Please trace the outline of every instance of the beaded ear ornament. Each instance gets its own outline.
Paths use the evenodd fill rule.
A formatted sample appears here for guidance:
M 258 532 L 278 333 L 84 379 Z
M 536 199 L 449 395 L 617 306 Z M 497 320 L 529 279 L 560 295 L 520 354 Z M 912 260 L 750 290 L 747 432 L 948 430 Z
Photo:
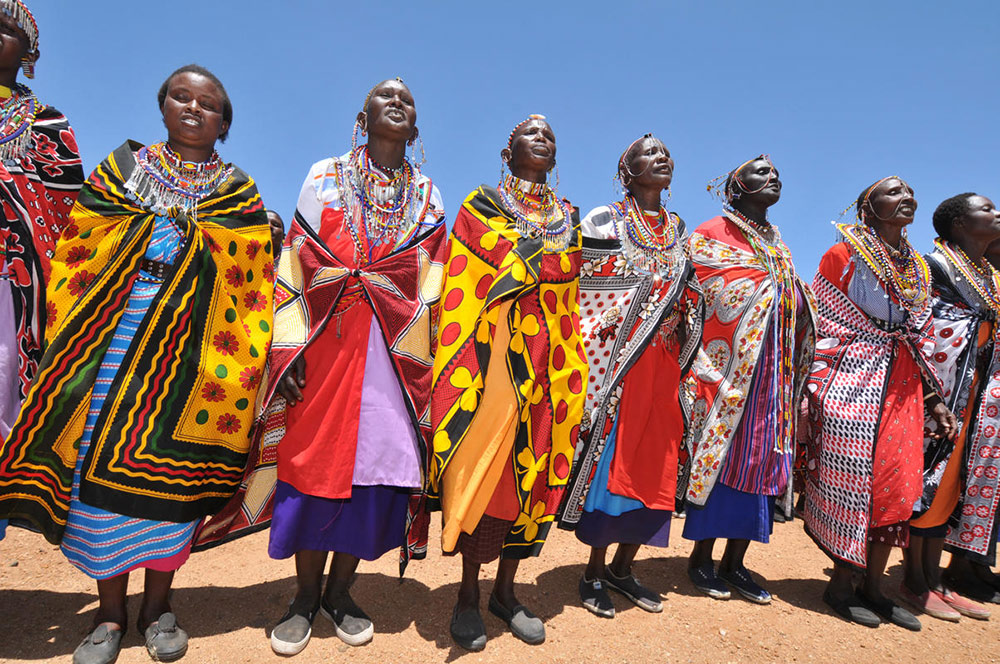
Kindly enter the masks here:
M 35 62 L 37 58 L 38 48 L 38 31 L 37 24 L 32 14 L 21 0 L 0 0 L 0 12 L 12 18 L 27 37 L 29 45 L 28 51 L 22 60 L 22 70 L 26 78 L 33 79 Z
M 746 161 L 735 169 L 710 180 L 705 189 L 716 198 L 725 202 L 729 203 L 745 194 L 754 194 L 764 190 L 771 182 L 773 178 L 773 163 L 768 154 L 761 154 Z M 741 171 L 750 164 L 760 159 L 764 159 L 772 167 L 772 171 L 763 185 L 756 190 L 749 190 L 740 178 Z

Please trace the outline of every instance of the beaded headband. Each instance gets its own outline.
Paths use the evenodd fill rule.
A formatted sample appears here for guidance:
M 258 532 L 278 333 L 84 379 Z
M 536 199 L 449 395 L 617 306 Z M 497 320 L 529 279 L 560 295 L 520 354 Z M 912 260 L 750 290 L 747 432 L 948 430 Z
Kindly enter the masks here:
M 759 189 L 752 191 L 747 189 L 739 177 L 739 173 L 748 165 L 760 159 L 766 160 L 773 170 L 773 163 L 768 154 L 761 154 L 744 162 L 735 169 L 710 180 L 705 189 L 716 197 L 728 203 L 744 193 L 749 194 L 757 193 L 767 187 L 773 177 L 771 175 Z M 734 185 L 738 184 L 742 192 L 735 191 Z
M 539 114 L 529 114 L 526 118 L 514 126 L 509 135 L 507 148 L 511 150 L 514 135 L 519 128 L 529 122 L 536 120 L 546 121 L 546 116 Z
M 648 138 L 655 138 L 652 133 L 647 133 L 630 143 L 629 145 L 621 155 L 618 162 L 618 170 L 615 177 L 620 181 L 622 181 L 622 171 L 624 170 L 630 178 L 634 178 L 642 174 L 636 174 L 632 173 L 626 162 L 627 157 L 629 153 L 635 145 Z M 626 183 L 622 182 L 623 186 Z
M 28 55 L 35 55 L 38 50 L 38 31 L 37 24 L 32 14 L 21 0 L 0 0 L 0 11 L 14 20 L 27 37 L 29 45 Z M 22 68 L 27 78 L 34 78 L 34 59 L 26 57 L 22 62 Z

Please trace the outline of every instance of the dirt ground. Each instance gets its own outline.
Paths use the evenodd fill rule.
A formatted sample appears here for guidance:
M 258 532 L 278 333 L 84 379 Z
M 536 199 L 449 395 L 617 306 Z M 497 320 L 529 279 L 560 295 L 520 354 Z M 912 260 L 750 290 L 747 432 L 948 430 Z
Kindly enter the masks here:
M 294 662 L 460 662 L 464 664 L 539 660 L 553 662 L 846 662 L 875 661 L 1000 662 L 1000 605 L 989 622 L 964 619 L 955 625 L 923 616 L 923 631 L 915 634 L 887 624 L 873 630 L 849 624 L 832 614 L 820 598 L 831 564 L 802 531 L 801 521 L 776 525 L 770 545 L 752 545 L 746 561 L 776 598 L 770 606 L 758 606 L 742 600 L 715 601 L 697 592 L 685 575 L 685 559 L 691 544 L 680 537 L 683 522 L 675 519 L 673 543 L 668 549 L 643 548 L 633 570 L 644 584 L 664 594 L 664 613 L 650 615 L 613 594 L 618 613 L 613 620 L 596 618 L 580 606 L 576 589 L 588 551 L 571 533 L 553 530 L 541 556 L 522 563 L 517 590 L 520 600 L 546 621 L 547 641 L 536 648 L 517 641 L 484 607 L 496 564 L 484 567 L 483 602 L 489 641 L 483 653 L 468 653 L 451 643 L 448 624 L 460 576 L 459 560 L 432 552 L 427 560 L 412 563 L 401 583 L 394 554 L 373 563 L 362 563 L 352 594 L 373 619 L 377 635 L 369 645 L 353 649 L 339 641 L 327 620 L 317 617 L 310 645 Z M 268 558 L 266 531 L 194 556 L 177 574 L 172 606 L 192 640 L 184 663 L 276 662 L 285 659 L 271 653 L 268 637 L 270 627 L 281 616 L 294 591 L 293 561 Z M 86 632 L 97 604 L 96 585 L 71 565 L 38 535 L 11 528 L 0 548 L 0 662 L 70 662 L 72 652 Z M 122 664 L 150 662 L 132 624 L 118 662 Z M 902 571 L 898 552 L 890 561 L 888 588 L 898 588 Z M 130 601 L 132 621 L 138 609 L 141 574 L 133 574 Z

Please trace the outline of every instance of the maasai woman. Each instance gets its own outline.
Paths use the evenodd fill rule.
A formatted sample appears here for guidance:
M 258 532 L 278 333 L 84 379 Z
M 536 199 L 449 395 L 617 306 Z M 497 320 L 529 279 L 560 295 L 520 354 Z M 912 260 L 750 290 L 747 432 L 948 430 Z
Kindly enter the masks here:
M 571 484 L 560 518 L 560 526 L 575 530 L 578 539 L 592 547 L 590 560 L 578 587 L 584 607 L 601 617 L 614 617 L 615 609 L 605 589 L 605 584 L 649 612 L 661 612 L 663 606 L 657 593 L 639 584 L 630 567 L 641 544 L 666 547 L 678 483 L 678 458 L 686 430 L 689 405 L 680 399 L 679 385 L 699 345 L 701 328 L 700 290 L 685 249 L 686 239 L 683 221 L 663 208 L 660 195 L 671 183 L 674 162 L 662 141 L 649 134 L 633 142 L 619 158 L 617 176 L 627 192 L 623 201 L 596 208 L 582 222 L 584 241 L 581 283 L 581 326 L 589 367 L 586 406 Z M 606 551 L 613 542 L 619 544 L 611 567 L 605 567 Z
M 373 639 L 373 623 L 348 592 L 360 559 L 374 560 L 405 543 L 409 499 L 422 488 L 432 360 L 431 313 L 439 298 L 446 236 L 441 194 L 404 152 L 419 137 L 413 95 L 400 79 L 374 85 L 357 116 L 353 149 L 343 156 L 324 159 L 311 167 L 303 185 L 277 277 L 275 335 L 269 370 L 278 378 L 269 389 L 254 477 L 270 480 L 265 489 L 250 487 L 238 509 L 219 515 L 262 513 L 257 496 L 274 497 L 269 552 L 274 559 L 295 558 L 297 590 L 289 608 L 270 633 L 274 652 L 291 656 L 306 648 L 317 612 L 333 622 L 337 636 L 349 645 L 359 646 Z M 333 555 L 325 591 L 322 582 L 330 551 Z M 369 137 L 366 144 L 356 145 L 358 132 Z M 265 520 L 272 506 L 266 505 L 259 520 Z M 212 539 L 223 535 L 209 524 Z M 272 460 L 277 457 L 276 489 Z
M 185 654 L 188 639 L 170 610 L 169 593 L 174 573 L 187 559 L 194 532 L 201 518 L 219 508 L 238 487 L 246 462 L 257 387 L 270 341 L 271 285 L 261 276 L 271 257 L 268 225 L 253 179 L 220 159 L 213 146 L 228 135 L 233 109 L 221 82 L 208 71 L 192 64 L 172 73 L 157 95 L 168 139 L 145 147 L 128 140 L 90 174 L 56 249 L 47 294 L 49 311 L 48 346 L 19 417 L 0 452 L 0 516 L 28 519 L 80 569 L 97 580 L 100 601 L 92 631 L 74 653 L 74 663 L 114 662 L 126 627 L 126 593 L 130 570 L 146 567 L 145 590 L 137 624 L 153 660 L 171 661 Z
M 997 316 L 1000 312 L 1000 275 L 984 257 L 989 244 L 1000 239 L 1000 213 L 989 199 L 969 192 L 944 200 L 934 212 L 933 221 L 937 236 L 934 251 L 926 257 L 931 271 L 935 348 L 930 360 L 943 384 L 946 406 L 957 415 L 960 430 L 954 441 L 932 434 L 924 438 L 924 492 L 914 511 L 908 548 L 904 552 L 906 574 L 900 590 L 901 598 L 924 613 L 942 619 L 956 621 L 963 615 L 978 619 L 988 619 L 990 612 L 942 583 L 940 561 L 947 535 L 953 558 L 975 559 L 987 569 L 995 563 L 997 476 L 1000 460 L 992 458 L 991 449 L 1000 420 L 1000 348 L 997 344 Z M 931 393 L 926 406 L 933 407 L 940 398 Z M 952 514 L 957 516 L 949 529 Z
M 588 369 L 579 330 L 578 286 L 581 239 L 577 214 L 546 182 L 556 162 L 555 135 L 543 116 L 533 115 L 516 125 L 500 158 L 509 170 L 496 189 L 483 185 L 467 196 L 453 227 L 439 324 L 432 399 L 434 435 L 429 494 L 443 509 L 442 545 L 446 554 L 463 553 L 463 575 L 451 624 L 451 635 L 460 646 L 475 651 L 485 647 L 486 633 L 479 611 L 478 575 L 481 565 L 501 557 L 488 609 L 508 625 L 515 636 L 533 645 L 545 641 L 543 622 L 517 601 L 512 583 L 520 560 L 539 553 L 567 485 L 583 406 Z
M 780 199 L 781 184 L 777 170 L 765 155 L 746 161 L 725 177 L 723 215 L 703 223 L 690 238 L 689 248 L 705 297 L 705 319 L 702 345 L 692 370 L 694 399 L 692 427 L 701 434 L 693 445 L 684 537 L 697 541 L 689 560 L 689 575 L 697 588 L 717 599 L 729 598 L 727 582 L 748 600 L 766 605 L 772 596 L 755 581 L 743 563 L 750 540 L 767 543 L 772 530 L 776 497 L 787 495 L 794 447 L 795 406 L 813 353 L 813 312 L 808 288 L 799 278 L 776 226 L 768 221 L 767 210 Z M 716 537 L 729 539 L 716 576 L 711 554 Z M 782 509 L 790 509 L 788 496 Z
M 61 229 L 68 224 L 68 216 L 84 178 L 74 134 L 65 117 L 53 107 L 40 104 L 30 89 L 16 81 L 19 68 L 31 79 L 39 55 L 37 26 L 31 13 L 21 1 L 0 1 L 0 175 L 0 203 L 4 211 L 0 223 L 0 439 L 7 436 L 38 366 L 47 316 L 45 289 L 50 273 L 50 263 Z
M 894 175 L 877 181 L 862 192 L 855 204 L 858 223 L 836 225 L 840 239 L 823 257 L 813 284 L 819 307 L 819 342 L 807 389 L 810 430 L 807 437 L 805 525 L 808 533 L 836 564 L 823 600 L 845 619 L 876 628 L 883 619 L 912 630 L 920 630 L 918 619 L 883 595 L 881 582 L 891 547 L 907 545 L 909 519 L 921 492 L 924 395 L 940 394 L 940 386 L 928 361 L 933 348 L 928 265 L 906 240 L 904 228 L 912 222 L 917 205 L 911 187 Z M 955 418 L 941 401 L 934 399 L 932 413 L 942 435 L 954 436 Z M 852 580 L 853 570 L 861 570 L 865 577 L 856 595 Z

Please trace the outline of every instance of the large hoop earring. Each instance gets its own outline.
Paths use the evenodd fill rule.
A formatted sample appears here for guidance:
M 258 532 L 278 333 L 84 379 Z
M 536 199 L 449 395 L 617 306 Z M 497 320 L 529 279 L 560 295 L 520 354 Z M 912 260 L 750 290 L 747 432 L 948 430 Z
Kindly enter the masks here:
M 360 120 L 356 119 L 353 130 L 351 143 L 352 147 L 352 152 L 356 151 L 358 143 L 358 137 L 359 131 L 363 131 L 360 125 Z
M 415 164 L 419 168 L 423 166 L 426 162 L 426 159 L 424 145 L 422 139 L 418 133 L 415 139 L 409 142 L 411 150 L 411 162 Z M 417 163 L 416 156 L 416 142 L 419 142 L 421 157 L 419 163 Z

